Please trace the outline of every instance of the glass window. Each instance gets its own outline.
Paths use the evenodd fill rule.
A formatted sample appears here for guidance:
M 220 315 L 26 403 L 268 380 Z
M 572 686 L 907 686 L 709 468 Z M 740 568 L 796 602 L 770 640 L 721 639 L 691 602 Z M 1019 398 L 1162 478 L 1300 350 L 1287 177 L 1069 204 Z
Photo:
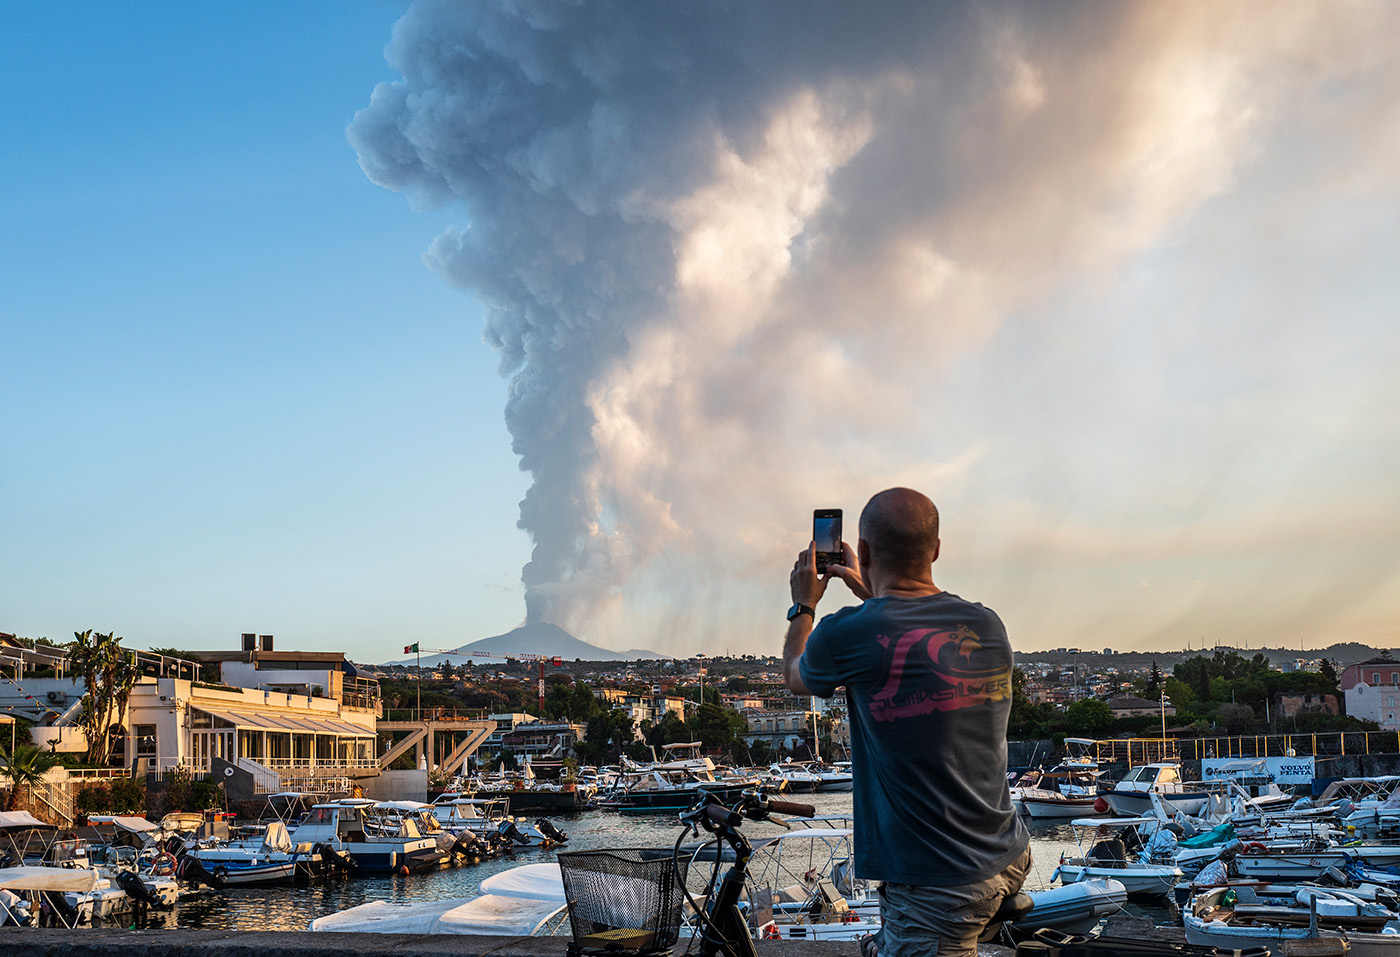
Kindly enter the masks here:
M 136 725 L 134 729 L 137 742 L 137 754 L 143 756 L 154 756 L 157 752 L 157 738 L 155 725 Z

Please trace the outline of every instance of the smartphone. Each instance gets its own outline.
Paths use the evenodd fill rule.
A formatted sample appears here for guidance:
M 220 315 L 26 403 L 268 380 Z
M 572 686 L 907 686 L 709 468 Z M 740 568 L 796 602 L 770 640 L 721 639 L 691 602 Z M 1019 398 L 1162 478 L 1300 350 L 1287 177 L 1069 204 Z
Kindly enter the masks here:
M 815 557 L 818 572 L 824 574 L 828 565 L 843 564 L 844 556 L 842 545 L 843 538 L 841 509 L 816 509 L 813 514 L 813 539 L 816 551 Z

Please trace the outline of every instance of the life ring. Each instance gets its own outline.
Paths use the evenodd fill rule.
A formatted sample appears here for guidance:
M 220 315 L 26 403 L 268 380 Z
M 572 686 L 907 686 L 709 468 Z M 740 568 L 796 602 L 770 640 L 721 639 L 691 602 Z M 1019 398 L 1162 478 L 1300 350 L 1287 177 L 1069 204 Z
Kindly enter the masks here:
M 227 866 L 221 865 L 216 867 L 212 873 L 215 878 L 221 881 L 227 880 L 229 871 Z
M 1268 849 L 1266 845 L 1261 842 L 1251 842 L 1243 846 L 1243 852 L 1248 853 L 1267 853 Z
M 781 933 L 776 925 L 776 924 L 770 922 L 765 927 L 763 935 L 765 939 L 781 939 Z
M 155 876 L 169 876 L 174 874 L 178 865 L 176 858 L 168 852 L 162 851 L 153 861 L 150 867 L 150 873 Z
M 854 911 L 848 911 L 842 918 L 842 923 L 858 923 L 862 921 L 862 917 Z

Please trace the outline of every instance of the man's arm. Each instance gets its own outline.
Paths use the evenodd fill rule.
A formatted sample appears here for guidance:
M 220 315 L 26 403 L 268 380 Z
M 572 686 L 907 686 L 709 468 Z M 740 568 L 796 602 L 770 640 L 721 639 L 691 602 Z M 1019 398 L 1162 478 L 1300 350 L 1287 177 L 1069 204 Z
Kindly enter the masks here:
M 812 616 L 801 612 L 789 622 L 784 645 L 783 675 L 786 685 L 791 692 L 800 696 L 811 696 L 810 692 L 801 679 L 798 663 L 805 649 L 807 641 L 814 627 Z
M 800 612 L 789 621 L 784 646 L 783 674 L 785 683 L 789 690 L 798 695 L 807 696 L 811 694 L 801 678 L 798 664 L 815 623 L 815 613 Z M 826 589 L 827 577 L 819 575 L 816 568 L 815 546 L 814 542 L 798 556 L 790 576 L 791 597 L 795 604 L 815 609 Z

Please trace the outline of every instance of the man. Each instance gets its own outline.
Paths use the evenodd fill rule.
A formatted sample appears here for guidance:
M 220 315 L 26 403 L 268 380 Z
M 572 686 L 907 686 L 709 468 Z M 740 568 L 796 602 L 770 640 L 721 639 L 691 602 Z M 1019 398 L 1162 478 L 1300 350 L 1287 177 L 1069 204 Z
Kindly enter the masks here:
M 882 931 L 861 950 L 884 957 L 976 953 L 976 939 L 1005 897 L 1017 893 L 1030 866 L 1029 836 L 1012 806 L 1006 779 L 1006 733 L 1011 701 L 1012 651 L 1002 623 L 993 611 L 937 588 L 931 568 L 939 553 L 938 511 L 931 500 L 914 490 L 897 488 L 875 494 L 860 515 L 858 548 L 842 543 L 845 561 L 817 574 L 814 544 L 800 554 L 790 577 L 793 602 L 784 651 L 784 680 L 794 694 L 830 697 L 840 685 L 846 687 L 852 736 L 857 877 L 881 881 Z M 815 625 L 816 609 L 832 576 L 841 578 L 863 604 L 832 613 Z

